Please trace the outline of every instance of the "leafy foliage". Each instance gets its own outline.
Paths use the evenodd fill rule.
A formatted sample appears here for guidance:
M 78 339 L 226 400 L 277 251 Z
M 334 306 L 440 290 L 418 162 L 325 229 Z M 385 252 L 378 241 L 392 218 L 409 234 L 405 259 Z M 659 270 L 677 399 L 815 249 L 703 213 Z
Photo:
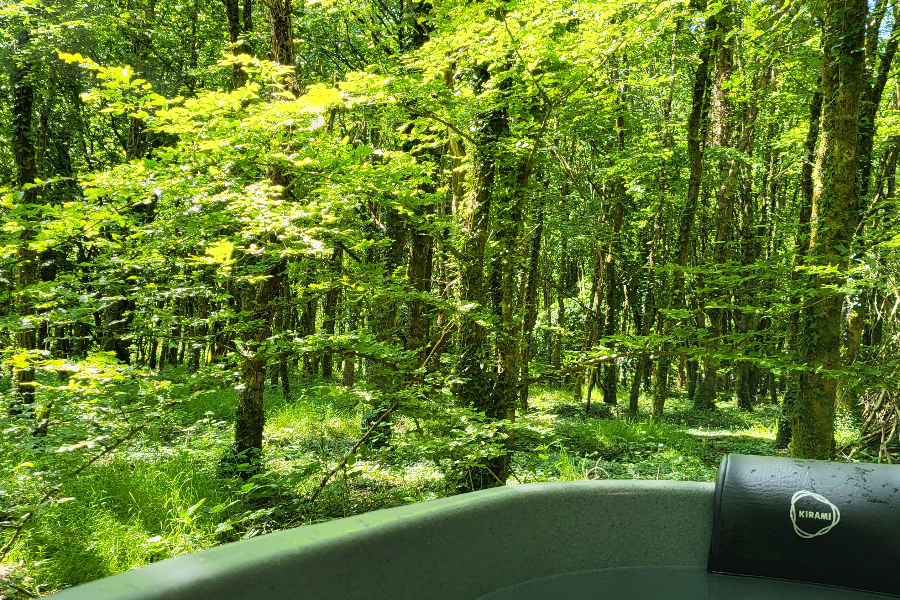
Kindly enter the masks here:
M 724 452 L 780 453 L 810 414 L 827 416 L 823 437 L 838 459 L 892 460 L 897 451 L 896 412 L 876 399 L 895 397 L 898 278 L 895 178 L 898 153 L 894 14 L 880 1 L 869 16 L 859 126 L 859 205 L 834 216 L 823 193 L 836 157 L 827 144 L 832 102 L 821 117 L 822 28 L 836 3 L 536 1 L 348 2 L 227 2 L 36 3 L 27 1 L 0 4 L 0 62 L 10 74 L 0 113 L 0 349 L 8 373 L 0 404 L 0 594 L 42 593 L 192 550 L 297 525 L 494 485 L 606 477 L 709 480 Z M 836 391 L 816 412 L 793 399 L 809 397 L 813 379 Z M 830 241 L 830 223 L 853 223 L 852 240 Z M 826 334 L 811 326 L 824 305 L 844 307 L 823 316 Z

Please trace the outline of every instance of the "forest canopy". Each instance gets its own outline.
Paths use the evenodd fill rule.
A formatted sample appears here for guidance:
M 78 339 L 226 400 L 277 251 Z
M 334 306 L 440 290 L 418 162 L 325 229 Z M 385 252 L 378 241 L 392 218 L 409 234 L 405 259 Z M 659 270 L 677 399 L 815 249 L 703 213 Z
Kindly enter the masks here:
M 0 594 L 36 595 L 207 545 L 403 502 L 528 481 L 606 476 L 709 479 L 721 454 L 733 450 L 825 459 L 889 461 L 897 459 L 898 280 L 897 163 L 900 152 L 900 82 L 897 75 L 898 3 L 892 0 L 476 0 L 104 0 L 83 3 L 0 0 L 0 294 L 0 432 Z

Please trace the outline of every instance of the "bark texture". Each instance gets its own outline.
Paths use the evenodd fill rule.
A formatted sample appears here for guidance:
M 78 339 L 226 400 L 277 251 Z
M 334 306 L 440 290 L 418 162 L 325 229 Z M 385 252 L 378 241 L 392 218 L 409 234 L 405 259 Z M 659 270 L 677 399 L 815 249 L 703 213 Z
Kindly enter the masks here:
M 684 306 L 684 275 L 680 269 L 687 265 L 703 175 L 704 123 L 708 117 L 711 74 L 711 66 L 714 62 L 713 48 L 719 26 L 716 14 L 712 15 L 705 22 L 704 35 L 699 55 L 699 60 L 694 79 L 691 107 L 687 124 L 687 143 L 689 162 L 689 175 L 687 196 L 679 219 L 673 264 L 675 267 L 670 295 L 660 306 L 672 305 L 676 307 Z M 661 418 L 668 392 L 668 380 L 671 361 L 669 356 L 663 355 L 657 359 L 652 405 L 652 413 L 655 418 Z M 667 344 L 664 350 L 671 350 L 671 345 Z M 669 329 L 664 325 L 663 330 Z
M 810 222 L 813 198 L 813 179 L 814 161 L 819 134 L 822 109 L 823 95 L 820 90 L 816 90 L 811 97 L 809 126 L 804 145 L 800 179 L 801 201 L 798 218 L 798 229 L 795 243 L 791 281 L 792 286 L 791 305 L 798 307 L 802 299 L 798 289 L 800 277 L 800 268 L 804 265 L 810 242 Z M 799 388 L 799 374 L 789 370 L 775 444 L 776 448 L 784 449 L 788 447 L 791 437 L 790 416 Z M 800 312 L 798 308 L 790 313 L 785 344 L 788 353 L 796 353 L 798 349 L 797 338 Z
M 282 259 L 273 262 L 265 271 L 265 278 L 257 284 L 254 292 L 245 296 L 243 310 L 250 314 L 248 330 L 245 334 L 245 357 L 240 367 L 241 383 L 235 421 L 235 433 L 234 450 L 236 454 L 252 462 L 258 461 L 262 448 L 265 421 L 264 404 L 264 393 L 267 359 L 264 344 L 271 334 L 273 319 L 276 312 L 276 304 L 286 277 L 286 262 Z
M 22 28 L 16 34 L 15 48 L 17 52 L 12 69 L 10 80 L 13 95 L 11 120 L 12 128 L 12 151 L 15 164 L 15 183 L 22 205 L 36 205 L 39 199 L 38 190 L 34 185 L 37 174 L 36 154 L 32 128 L 34 111 L 34 88 L 32 78 L 32 65 L 27 56 L 31 39 L 29 30 Z M 31 245 L 36 233 L 35 216 L 25 222 L 25 226 L 21 232 L 17 252 L 16 285 L 18 312 L 23 326 L 16 331 L 16 341 L 21 351 L 27 352 L 35 350 L 37 346 L 36 324 L 34 320 L 34 302 L 29 294 L 29 288 L 38 281 L 38 254 Z M 22 413 L 25 405 L 33 405 L 35 398 L 35 369 L 31 366 L 23 367 L 17 366 L 13 368 L 14 402 L 11 413 Z
M 806 366 L 799 379 L 799 392 L 791 412 L 792 443 L 791 452 L 794 457 L 826 459 L 832 455 L 834 442 L 834 413 L 838 380 L 836 371 L 841 367 L 841 312 L 843 296 L 833 288 L 842 284 L 857 223 L 860 101 L 864 83 L 864 40 L 867 6 L 865 0 L 831 0 L 826 3 L 824 28 L 823 109 L 822 137 L 816 167 L 811 219 L 812 227 L 808 265 L 832 269 L 809 276 L 812 302 L 807 302 L 800 318 L 798 336 Z
M 714 119 L 713 134 L 713 144 L 721 149 L 731 149 L 733 134 L 731 79 L 734 68 L 733 48 L 729 35 L 732 29 L 733 14 L 729 4 L 717 15 L 718 32 L 712 94 L 712 110 Z M 733 228 L 735 185 L 732 160 L 723 158 L 717 164 L 718 184 L 715 195 L 715 233 L 711 264 L 713 271 L 730 259 Z M 726 314 L 724 309 L 714 306 L 724 299 L 720 294 L 712 293 L 706 301 L 713 306 L 706 310 L 708 322 L 707 333 L 709 339 L 706 353 L 701 362 L 702 368 L 694 400 L 694 408 L 713 411 L 717 397 L 717 374 L 719 362 L 715 355 L 718 338 L 724 333 Z

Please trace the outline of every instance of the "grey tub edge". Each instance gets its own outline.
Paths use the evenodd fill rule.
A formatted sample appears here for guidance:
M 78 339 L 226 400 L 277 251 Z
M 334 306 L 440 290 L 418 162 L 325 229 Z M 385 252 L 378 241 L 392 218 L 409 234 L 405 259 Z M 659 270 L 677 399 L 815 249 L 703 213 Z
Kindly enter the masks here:
M 606 480 L 509 486 L 378 511 L 266 535 L 184 555 L 62 591 L 52 596 L 53 600 L 238 600 L 262 598 L 274 600 L 352 599 L 469 600 L 522 581 L 591 569 L 636 566 L 705 566 L 712 522 L 713 483 Z

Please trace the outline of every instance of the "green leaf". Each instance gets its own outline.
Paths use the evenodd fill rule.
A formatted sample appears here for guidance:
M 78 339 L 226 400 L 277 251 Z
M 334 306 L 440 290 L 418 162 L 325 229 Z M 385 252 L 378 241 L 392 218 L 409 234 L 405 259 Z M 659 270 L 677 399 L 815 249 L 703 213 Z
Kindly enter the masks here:
M 309 89 L 307 93 L 298 100 L 305 105 L 304 108 L 310 112 L 322 112 L 331 106 L 340 102 L 340 93 L 338 89 L 329 88 L 322 84 L 314 84 Z
M 228 522 L 222 522 L 217 525 L 214 531 L 215 535 L 216 534 L 232 530 L 234 526 Z

